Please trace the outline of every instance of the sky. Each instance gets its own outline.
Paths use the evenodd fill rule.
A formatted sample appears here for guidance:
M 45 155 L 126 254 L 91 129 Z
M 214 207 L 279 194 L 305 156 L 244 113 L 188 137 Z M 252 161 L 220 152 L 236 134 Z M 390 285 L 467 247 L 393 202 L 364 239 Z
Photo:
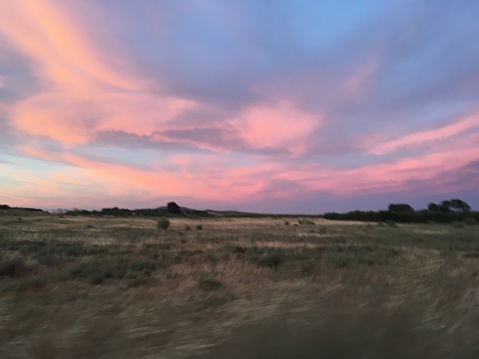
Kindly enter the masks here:
M 0 204 L 41 208 L 156 208 L 172 200 L 183 206 L 200 209 L 226 209 L 272 213 L 321 213 L 332 211 L 383 209 L 390 203 L 409 203 L 418 210 L 443 199 L 460 198 L 479 210 L 479 2 L 475 0 L 337 0 L 333 1 L 297 0 L 69 0 L 0 0 Z

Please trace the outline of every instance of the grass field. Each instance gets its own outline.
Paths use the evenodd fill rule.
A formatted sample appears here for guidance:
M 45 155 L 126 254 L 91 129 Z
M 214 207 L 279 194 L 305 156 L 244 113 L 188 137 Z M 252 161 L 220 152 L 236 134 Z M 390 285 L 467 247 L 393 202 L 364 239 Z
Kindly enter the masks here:
M 159 230 L 154 218 L 75 217 L 10 211 L 0 212 L 0 358 L 368 358 L 478 358 L 479 352 L 479 226 L 421 225 L 333 222 L 318 218 L 172 218 L 168 230 Z

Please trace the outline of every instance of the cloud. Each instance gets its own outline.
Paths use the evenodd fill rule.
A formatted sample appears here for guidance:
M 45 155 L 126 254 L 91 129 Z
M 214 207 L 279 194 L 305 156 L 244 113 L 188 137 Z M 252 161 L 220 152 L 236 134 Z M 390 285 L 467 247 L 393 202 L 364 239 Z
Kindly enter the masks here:
M 424 145 L 430 142 L 443 140 L 455 136 L 472 129 L 479 129 L 479 116 L 475 115 L 462 120 L 457 121 L 452 124 L 436 129 L 427 131 L 423 131 L 404 136 L 394 140 L 390 140 L 379 145 L 371 149 L 370 152 L 379 155 L 383 155 L 397 150 L 403 147 Z
M 1 30 L 8 35 L 8 39 L 25 54 L 37 62 L 37 75 L 63 89 L 73 86 L 74 90 L 86 90 L 93 85 L 103 85 L 128 90 L 134 90 L 146 83 L 138 83 L 139 79 L 132 77 L 128 78 L 127 74 L 119 74 L 106 65 L 106 60 L 112 57 L 101 48 L 93 44 L 86 36 L 82 28 L 86 24 L 77 24 L 62 2 L 56 1 L 41 1 L 31 2 L 20 1 L 16 2 L 3 2 L 4 10 L 9 15 L 2 17 Z
M 479 28 L 473 16 L 479 6 L 473 1 L 447 3 L 407 1 L 387 4 L 369 0 L 347 7 L 334 3 L 274 2 L 140 2 L 116 1 L 114 7 L 95 1 L 67 2 L 56 0 L 1 2 L 4 9 L 0 15 L 0 154 L 9 160 L 14 156 L 17 172 L 7 163 L 0 193 L 17 202 L 28 203 L 27 195 L 40 194 L 36 201 L 60 202 L 64 198 L 84 206 L 97 198 L 113 203 L 143 204 L 174 197 L 187 201 L 231 207 L 278 208 L 280 201 L 302 200 L 313 211 L 313 198 L 343 201 L 345 206 L 359 198 L 367 205 L 366 193 L 377 201 L 384 194 L 445 193 L 452 188 L 465 193 L 475 188 L 473 164 L 479 160 L 477 152 L 478 131 L 479 51 L 473 44 Z
M 306 151 L 308 146 L 306 141 L 310 133 L 319 126 L 321 116 L 319 114 L 315 116 L 294 108 L 289 104 L 285 102 L 281 102 L 273 107 L 259 106 L 250 108 L 239 118 L 232 121 L 238 128 L 240 134 L 253 148 L 272 147 L 284 147 L 294 154 L 299 154 Z

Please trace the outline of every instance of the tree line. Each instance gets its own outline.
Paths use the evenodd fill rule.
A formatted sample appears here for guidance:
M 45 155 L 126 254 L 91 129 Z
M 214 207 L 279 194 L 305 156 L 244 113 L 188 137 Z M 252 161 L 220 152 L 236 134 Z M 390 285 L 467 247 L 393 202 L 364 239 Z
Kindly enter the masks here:
M 416 211 L 407 203 L 390 204 L 387 210 L 373 211 L 363 211 L 357 210 L 344 213 L 329 212 L 324 214 L 324 219 L 339 220 L 345 220 L 364 221 L 379 222 L 394 221 L 400 223 L 425 223 L 429 222 L 446 223 L 461 222 L 467 220 L 472 223 L 474 221 L 479 222 L 479 211 L 471 211 L 471 207 L 465 202 L 459 199 L 452 199 L 450 200 L 445 200 L 439 203 L 429 203 L 427 209 Z
M 171 216 L 182 216 L 186 215 L 201 216 L 206 216 L 210 215 L 206 211 L 202 211 L 181 207 L 175 202 L 168 202 L 167 206 L 155 208 L 143 209 L 132 209 L 134 210 L 116 207 L 104 208 L 100 210 L 92 210 L 92 211 L 76 209 L 67 211 L 65 215 L 76 215 L 103 216 L 103 215 L 119 217 L 128 217 L 139 216 L 148 217 Z

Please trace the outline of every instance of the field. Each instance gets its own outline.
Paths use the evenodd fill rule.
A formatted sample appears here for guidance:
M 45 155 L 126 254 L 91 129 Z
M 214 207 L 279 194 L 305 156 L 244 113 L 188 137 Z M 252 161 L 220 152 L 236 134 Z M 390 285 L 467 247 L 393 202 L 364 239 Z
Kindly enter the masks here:
M 168 230 L 158 229 L 155 218 L 87 217 L 9 211 L 0 212 L 0 358 L 345 358 L 479 358 L 479 225 L 459 226 L 432 224 L 389 224 L 330 221 L 319 218 L 270 217 L 266 218 L 172 218 Z

